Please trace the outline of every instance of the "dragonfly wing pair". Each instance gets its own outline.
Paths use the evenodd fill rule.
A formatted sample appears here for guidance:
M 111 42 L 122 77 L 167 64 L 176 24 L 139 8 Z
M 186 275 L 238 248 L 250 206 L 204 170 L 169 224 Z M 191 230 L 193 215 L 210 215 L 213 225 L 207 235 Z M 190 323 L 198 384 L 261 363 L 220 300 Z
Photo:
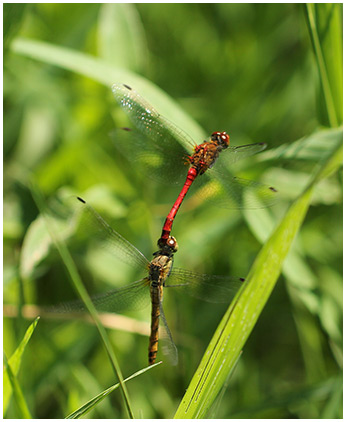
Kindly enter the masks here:
M 241 278 L 228 276 L 221 276 L 202 274 L 183 269 L 178 268 L 173 269 L 164 287 L 175 287 L 178 292 L 186 293 L 202 300 L 213 303 L 230 303 L 235 294 L 242 285 L 245 279 Z
M 127 157 L 134 161 L 139 169 L 145 172 L 151 178 L 172 184 L 181 183 L 186 177 L 188 169 L 188 156 L 195 153 L 196 144 L 189 135 L 161 115 L 143 98 L 135 91 L 126 85 L 116 84 L 112 87 L 116 100 L 127 114 L 137 130 L 117 131 L 116 140 L 117 148 Z M 230 146 L 222 151 L 213 166 L 204 174 L 196 178 L 192 186 L 192 190 L 197 189 L 198 194 L 201 198 L 221 207 L 233 209 L 252 208 L 261 208 L 273 205 L 277 199 L 277 193 L 275 189 L 261 183 L 234 177 L 232 173 L 232 165 L 240 160 L 260 152 L 266 148 L 265 142 L 240 146 Z

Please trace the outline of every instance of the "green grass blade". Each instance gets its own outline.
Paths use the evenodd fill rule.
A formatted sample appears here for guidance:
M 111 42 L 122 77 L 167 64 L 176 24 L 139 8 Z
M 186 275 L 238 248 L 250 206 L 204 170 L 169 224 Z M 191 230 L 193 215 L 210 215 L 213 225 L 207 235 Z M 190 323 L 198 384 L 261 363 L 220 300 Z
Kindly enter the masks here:
M 308 27 L 315 54 L 328 118 L 330 126 L 335 127 L 342 123 L 342 24 L 342 4 L 329 3 L 331 4 L 306 4 L 306 14 Z
M 5 370 L 11 386 L 16 404 L 19 410 L 21 419 L 32 419 L 32 417 L 29 410 L 27 405 L 23 394 L 17 379 L 13 372 L 9 363 L 7 360 L 5 353 L 4 356 L 4 362 Z
M 66 419 L 76 419 L 80 418 L 85 415 L 89 412 L 100 402 L 120 386 L 119 383 L 110 387 L 101 393 L 96 396 L 92 399 L 66 417 Z M 124 379 L 124 383 L 144 373 L 158 365 L 159 365 L 163 362 L 159 362 L 143 369 L 135 373 L 128 378 Z
M 323 178 L 328 176 L 342 164 L 342 147 L 341 143 L 333 150 L 331 155 L 319 168 L 308 187 L 296 200 L 291 206 L 277 228 L 260 251 L 251 269 L 246 281 L 231 304 L 218 327 L 186 392 L 176 413 L 175 418 L 204 418 L 227 379 L 228 375 L 233 368 L 241 352 L 243 347 L 262 311 L 273 289 L 280 274 L 283 263 L 295 237 L 301 226 L 307 212 L 314 186 Z
M 113 370 L 120 383 L 120 387 L 128 414 L 132 418 L 134 417 L 131 407 L 129 397 L 120 368 L 112 348 L 108 337 L 106 331 L 102 325 L 96 310 L 79 276 L 77 269 L 71 256 L 64 242 L 60 240 L 59 236 L 56 234 L 60 232 L 55 226 L 55 220 L 48 215 L 44 201 L 41 197 L 40 193 L 33 183 L 31 186 L 34 199 L 41 213 L 46 220 L 47 228 L 67 269 L 74 287 L 83 301 L 86 307 L 95 323 L 103 342 L 109 358 Z
M 40 317 L 37 317 L 34 321 L 28 328 L 21 342 L 17 348 L 8 361 L 8 365 L 11 366 L 9 370 L 15 379 L 19 371 L 23 355 L 27 345 L 36 327 Z M 12 383 L 10 379 L 8 370 L 5 370 L 3 376 L 3 410 L 4 414 L 6 413 L 12 393 Z
M 12 52 L 49 64 L 77 73 L 90 78 L 104 85 L 109 89 L 113 83 L 126 83 L 132 86 L 164 115 L 169 116 L 170 120 L 179 122 L 179 126 L 188 131 L 191 135 L 197 139 L 203 139 L 205 135 L 201 128 L 174 100 L 163 91 L 147 79 L 127 69 L 122 68 L 120 63 L 116 66 L 96 57 L 66 48 L 53 45 L 48 43 L 20 38 L 16 38 L 11 45 Z
M 143 71 L 146 59 L 148 54 L 145 37 L 145 31 L 137 11 L 133 4 L 127 3 L 106 3 L 101 6 L 98 25 L 98 49 L 100 56 L 109 62 L 121 67 L 135 71 Z

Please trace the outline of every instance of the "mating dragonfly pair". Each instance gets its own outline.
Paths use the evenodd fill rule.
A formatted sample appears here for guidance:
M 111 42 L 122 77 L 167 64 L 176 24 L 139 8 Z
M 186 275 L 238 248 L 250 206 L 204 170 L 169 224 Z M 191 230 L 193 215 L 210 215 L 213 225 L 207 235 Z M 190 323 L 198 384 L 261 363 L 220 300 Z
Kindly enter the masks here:
M 185 196 L 192 185 L 199 185 L 199 193 L 205 199 L 227 208 L 253 208 L 271 206 L 276 200 L 276 189 L 254 181 L 233 177 L 229 171 L 229 166 L 241 159 L 262 151 L 267 145 L 260 143 L 234 147 L 229 145 L 229 135 L 225 132 L 214 132 L 208 140 L 198 145 L 184 132 L 162 116 L 136 92 L 127 85 L 115 84 L 112 89 L 115 97 L 134 125 L 134 129 L 125 128 L 117 134 L 116 141 L 120 151 L 133 160 L 136 166 L 154 178 L 164 178 L 177 183 L 185 176 L 185 183 L 165 221 L 158 243 L 159 250 L 154 253 L 154 258 L 150 261 L 138 250 L 105 222 L 99 214 L 82 199 L 78 198 L 82 213 L 93 226 L 98 237 L 108 244 L 119 258 L 145 272 L 146 276 L 128 286 L 113 290 L 92 300 L 99 311 L 121 312 L 137 303 L 152 302 L 151 331 L 149 342 L 149 364 L 154 364 L 158 349 L 158 332 L 160 318 L 166 333 L 166 345 L 173 364 L 177 362 L 177 352 L 162 308 L 163 288 L 176 287 L 201 299 L 213 302 L 229 302 L 244 280 L 243 278 L 213 276 L 180 269 L 173 269 L 173 257 L 178 248 L 177 242 L 171 234 L 173 222 Z M 66 305 L 65 309 L 76 309 L 76 305 Z M 186 177 L 186 164 L 190 165 Z M 184 148 L 190 148 L 189 152 Z

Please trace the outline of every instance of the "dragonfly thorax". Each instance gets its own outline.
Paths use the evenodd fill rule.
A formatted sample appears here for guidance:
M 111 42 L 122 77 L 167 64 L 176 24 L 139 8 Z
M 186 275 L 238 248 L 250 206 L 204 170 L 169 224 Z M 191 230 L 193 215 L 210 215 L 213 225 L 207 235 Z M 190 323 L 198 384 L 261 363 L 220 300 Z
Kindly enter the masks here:
M 219 145 L 217 141 L 210 140 L 203 143 L 195 147 L 195 152 L 190 158 L 190 162 L 192 167 L 196 169 L 198 175 L 204 174 L 207 170 L 213 166 L 223 148 Z
M 197 174 L 201 175 L 205 173 L 208 169 L 212 167 L 217 159 L 221 151 L 229 146 L 229 135 L 225 132 L 213 132 L 209 140 L 195 147 L 195 151 L 193 155 L 189 157 L 192 168 L 193 167 L 197 170 Z
M 163 285 L 165 281 L 169 275 L 171 271 L 173 263 L 173 258 L 165 255 L 156 255 L 150 263 L 149 268 L 149 280 L 152 282 L 158 282 L 159 285 Z

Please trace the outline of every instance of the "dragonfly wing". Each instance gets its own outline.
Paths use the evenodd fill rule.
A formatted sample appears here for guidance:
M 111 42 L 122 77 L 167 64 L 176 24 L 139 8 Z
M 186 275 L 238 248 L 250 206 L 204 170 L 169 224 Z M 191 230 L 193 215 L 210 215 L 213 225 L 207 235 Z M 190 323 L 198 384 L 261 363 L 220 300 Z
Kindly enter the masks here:
M 214 205 L 228 209 L 255 209 L 269 207 L 273 205 L 277 202 L 279 196 L 277 191 L 274 187 L 255 181 L 235 177 L 231 174 L 225 168 L 223 172 L 215 171 L 212 167 L 208 172 L 197 178 L 194 183 L 193 190 L 203 201 L 207 201 Z
M 165 315 L 163 310 L 162 301 L 160 301 L 160 318 L 163 323 L 164 333 L 162 337 L 162 349 L 164 354 L 168 356 L 169 361 L 173 366 L 177 365 L 178 361 L 178 352 L 171 333 L 166 320 Z
M 215 303 L 228 303 L 233 297 L 244 281 L 244 279 L 230 276 L 219 276 L 197 273 L 183 269 L 177 268 L 172 270 L 167 282 L 166 282 L 165 287 L 176 287 L 176 290 L 186 293 L 203 300 Z
M 79 200 L 74 199 L 75 203 L 74 207 L 77 211 L 75 215 L 75 223 L 77 226 L 78 232 L 88 241 L 92 240 L 97 242 L 102 247 L 109 251 L 114 253 L 116 257 L 138 269 L 146 271 L 149 262 L 139 250 L 109 226 L 107 222 L 90 206 L 85 201 L 80 198 L 76 198 Z
M 231 146 L 224 150 L 220 155 L 215 165 L 216 170 L 219 162 L 223 162 L 225 166 L 230 165 L 235 163 L 240 160 L 258 153 L 264 150 L 268 145 L 264 143 L 256 143 L 252 144 L 238 146 Z
M 150 303 L 149 284 L 147 277 L 126 286 L 116 289 L 91 297 L 91 299 L 97 310 L 101 312 L 110 312 L 119 313 L 128 310 L 135 310 L 142 309 Z M 79 300 L 75 301 L 67 302 L 61 304 L 51 309 L 54 312 L 87 312 L 83 302 Z
M 239 160 L 257 153 L 266 148 L 266 144 L 262 143 L 258 143 L 228 148 L 221 152 L 214 166 L 204 174 L 197 178 L 194 184 L 193 189 L 202 200 L 209 201 L 215 205 L 223 208 L 236 209 L 252 209 L 269 207 L 275 204 L 278 198 L 278 194 L 275 188 L 255 181 L 234 177 L 231 171 L 231 165 Z
M 134 90 L 129 86 L 122 84 L 115 84 L 111 87 L 116 100 L 123 109 L 128 115 L 130 119 L 140 132 L 144 134 L 150 140 L 154 141 L 158 145 L 168 149 L 168 151 L 177 143 L 189 150 L 193 149 L 195 144 L 191 138 L 185 132 L 163 117 L 156 111 L 152 105 L 143 98 Z
M 166 149 L 164 144 L 160 144 L 147 137 L 136 129 L 123 128 L 112 131 L 111 136 L 116 148 L 123 157 L 133 163 L 138 170 L 150 178 L 164 183 L 173 184 L 178 184 L 182 182 L 188 170 L 188 162 L 186 152 L 182 146 L 176 143 L 169 146 L 171 147 Z

